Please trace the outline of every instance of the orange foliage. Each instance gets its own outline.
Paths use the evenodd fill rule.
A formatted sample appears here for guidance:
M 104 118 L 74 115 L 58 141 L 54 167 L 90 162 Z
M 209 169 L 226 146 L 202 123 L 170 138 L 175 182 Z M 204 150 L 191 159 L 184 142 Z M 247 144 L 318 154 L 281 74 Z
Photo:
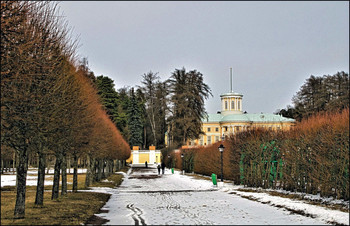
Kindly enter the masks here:
M 123 138 L 113 122 L 110 119 L 103 108 L 96 90 L 92 85 L 88 78 L 84 75 L 82 71 L 79 71 L 75 73 L 79 85 L 80 84 L 81 97 L 82 101 L 86 107 L 87 117 L 85 128 L 87 130 L 89 130 L 89 135 L 88 139 L 89 143 L 88 148 L 90 154 L 94 157 L 99 158 L 126 160 L 131 155 L 131 151 L 129 146 Z
M 281 188 L 289 190 L 316 194 L 320 192 L 322 196 L 332 196 L 349 200 L 349 108 L 341 112 L 325 113 L 320 113 L 297 124 L 295 128 L 288 131 L 273 132 L 261 129 L 252 130 L 239 133 L 224 142 L 225 149 L 223 155 L 224 178 L 232 180 L 236 183 L 241 183 L 247 186 Z M 182 169 L 181 153 L 184 153 L 185 168 L 187 172 L 193 172 L 210 176 L 213 172 L 220 178 L 221 173 L 220 154 L 218 147 L 222 142 L 219 142 L 206 147 L 190 148 L 181 149 L 178 153 L 171 153 L 170 161 L 176 160 L 176 167 Z

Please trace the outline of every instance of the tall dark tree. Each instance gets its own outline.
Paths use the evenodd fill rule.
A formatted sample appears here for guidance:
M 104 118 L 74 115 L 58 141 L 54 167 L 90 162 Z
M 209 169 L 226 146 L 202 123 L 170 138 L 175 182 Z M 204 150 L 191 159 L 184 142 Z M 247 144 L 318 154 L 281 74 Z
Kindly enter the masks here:
M 208 85 L 204 83 L 202 74 L 195 70 L 187 72 L 184 67 L 181 70 L 177 69 L 172 73 L 171 77 L 168 81 L 170 88 L 172 107 L 172 113 L 170 125 L 170 133 L 171 139 L 174 145 L 179 146 L 186 143 L 187 139 L 197 139 L 201 133 L 202 118 L 206 115 L 204 104 L 204 101 L 211 95 L 211 91 Z
M 168 101 L 169 90 L 168 83 L 166 82 L 157 82 L 156 85 L 156 103 L 155 107 L 156 117 L 156 132 L 157 130 L 156 139 L 157 143 L 155 144 L 159 147 L 157 148 L 161 148 L 165 147 L 165 136 L 164 136 L 167 130 L 167 123 L 166 119 L 168 115 L 169 109 L 168 110 L 169 99 Z
M 149 143 L 147 137 L 148 139 L 148 134 L 151 134 L 151 131 L 147 130 L 147 127 L 149 127 L 146 110 L 145 102 L 146 102 L 144 94 L 140 88 L 138 88 L 135 95 L 136 97 L 136 101 L 137 101 L 140 112 L 141 121 L 143 126 L 143 131 L 142 135 L 143 139 L 143 148 L 146 148 Z
M 129 142 L 130 132 L 129 133 L 128 122 L 128 110 L 130 101 L 129 92 L 127 87 L 123 87 L 123 88 L 118 89 L 117 112 L 117 115 L 115 119 L 114 118 L 114 122 L 122 135 L 127 142 Z
M 118 94 L 115 89 L 114 86 L 113 80 L 106 76 L 100 75 L 102 76 L 97 76 L 96 80 L 96 84 L 98 91 L 98 93 L 106 110 L 107 113 L 110 117 L 112 121 L 115 121 L 118 116 L 117 108 L 117 104 Z
M 136 96 L 134 92 L 134 88 L 131 89 L 130 98 L 130 102 L 128 110 L 128 125 L 130 133 L 130 135 L 129 142 L 130 146 L 142 146 L 143 141 L 142 136 L 143 130 L 143 126 L 141 118 L 141 111 L 139 108 L 139 104 L 138 104 Z

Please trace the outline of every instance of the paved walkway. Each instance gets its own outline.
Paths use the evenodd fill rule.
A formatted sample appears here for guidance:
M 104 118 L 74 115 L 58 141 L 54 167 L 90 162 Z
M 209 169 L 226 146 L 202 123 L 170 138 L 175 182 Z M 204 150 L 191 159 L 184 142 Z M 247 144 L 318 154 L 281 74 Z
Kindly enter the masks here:
M 103 208 L 103 213 L 96 215 L 107 220 L 106 224 L 117 225 L 176 225 L 180 224 L 195 225 L 206 225 L 211 224 L 218 225 L 249 224 L 265 224 L 286 225 L 290 224 L 297 225 L 303 224 L 310 225 L 316 225 L 325 224 L 325 222 L 313 218 L 291 213 L 283 208 L 279 208 L 246 199 L 236 195 L 225 192 L 212 185 L 211 181 L 207 180 L 201 180 L 185 175 L 180 175 L 178 170 L 173 175 L 167 168 L 164 175 L 159 175 L 156 168 L 133 168 L 128 173 L 120 187 L 111 191 L 112 195 L 110 199 Z

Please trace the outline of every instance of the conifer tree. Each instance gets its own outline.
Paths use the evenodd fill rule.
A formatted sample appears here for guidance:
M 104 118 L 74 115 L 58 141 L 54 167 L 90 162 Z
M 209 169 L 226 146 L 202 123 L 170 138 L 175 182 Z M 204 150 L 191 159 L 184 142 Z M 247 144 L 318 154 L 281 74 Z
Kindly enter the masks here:
M 118 116 L 117 106 L 118 94 L 115 89 L 114 86 L 113 80 L 106 76 L 100 75 L 102 76 L 97 76 L 96 80 L 97 90 L 98 88 L 98 93 L 101 99 L 102 104 L 103 104 L 107 114 L 109 115 L 112 121 L 116 120 Z
M 189 139 L 197 139 L 201 133 L 202 118 L 206 115 L 204 104 L 204 100 L 208 98 L 211 94 L 211 91 L 208 85 L 204 83 L 202 74 L 195 70 L 187 72 L 185 68 L 180 69 L 182 70 L 177 69 L 173 72 L 171 77 L 168 81 L 170 88 L 172 107 L 172 115 L 170 119 L 170 132 L 172 141 L 175 146 L 180 146 L 185 143 Z
M 128 93 L 129 92 L 127 87 L 123 87 L 123 88 L 118 89 L 117 111 L 117 115 L 114 121 L 114 122 L 125 140 L 129 143 L 130 132 L 129 134 L 128 121 L 128 111 L 130 99 Z
M 129 142 L 130 146 L 142 146 L 143 141 L 142 136 L 143 130 L 143 126 L 141 118 L 141 112 L 139 108 L 139 105 L 137 101 L 136 96 L 134 92 L 134 88 L 131 89 L 130 98 L 130 102 L 128 110 L 128 125 L 130 132 L 130 137 Z

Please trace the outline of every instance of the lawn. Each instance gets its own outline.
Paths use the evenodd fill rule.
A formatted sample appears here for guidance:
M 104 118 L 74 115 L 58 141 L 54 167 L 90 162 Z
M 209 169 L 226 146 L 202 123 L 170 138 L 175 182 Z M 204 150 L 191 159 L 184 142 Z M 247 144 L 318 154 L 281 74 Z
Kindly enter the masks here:
M 44 205 L 40 207 L 34 205 L 36 190 L 36 186 L 27 186 L 26 199 L 26 211 L 24 219 L 18 219 L 14 220 L 13 216 L 15 204 L 16 194 L 14 185 L 1 188 L 1 225 L 76 225 L 83 224 L 103 207 L 108 200 L 110 196 L 109 194 L 79 191 L 76 193 L 68 192 L 67 196 L 61 196 L 56 200 L 51 200 L 51 193 L 52 185 L 48 186 L 45 186 L 44 201 Z M 120 174 L 113 174 L 101 182 L 92 184 L 91 187 L 114 187 L 121 184 L 123 176 Z M 78 174 L 78 189 L 85 189 L 85 174 Z M 72 175 L 68 175 L 68 182 L 72 182 Z M 72 189 L 72 184 L 68 184 L 68 190 Z M 122 170 L 125 172 L 127 168 Z

